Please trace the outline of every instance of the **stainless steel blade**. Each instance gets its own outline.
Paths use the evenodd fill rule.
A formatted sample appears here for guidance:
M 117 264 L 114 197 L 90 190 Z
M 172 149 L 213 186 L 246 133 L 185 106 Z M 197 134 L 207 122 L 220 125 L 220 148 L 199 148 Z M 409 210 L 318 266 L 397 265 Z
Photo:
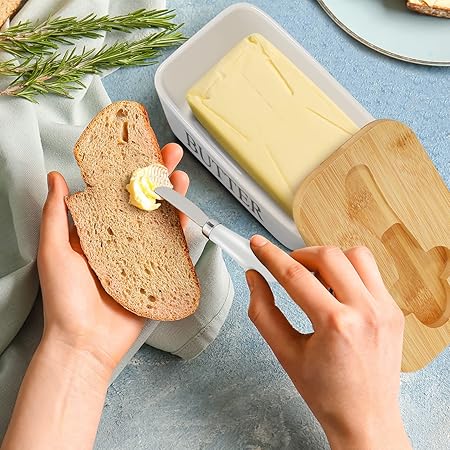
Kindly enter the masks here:
M 209 217 L 197 206 L 188 199 L 170 188 L 161 186 L 155 189 L 155 193 L 168 202 L 191 219 L 198 225 L 203 229 L 204 225 L 209 221 Z

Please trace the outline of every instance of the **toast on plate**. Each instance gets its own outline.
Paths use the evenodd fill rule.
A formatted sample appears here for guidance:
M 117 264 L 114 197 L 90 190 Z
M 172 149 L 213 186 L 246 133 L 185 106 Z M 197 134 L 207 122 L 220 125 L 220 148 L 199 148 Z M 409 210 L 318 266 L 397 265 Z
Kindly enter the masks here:
M 408 0 L 406 3 L 409 9 L 418 13 L 439 17 L 446 18 L 450 18 L 450 0 Z

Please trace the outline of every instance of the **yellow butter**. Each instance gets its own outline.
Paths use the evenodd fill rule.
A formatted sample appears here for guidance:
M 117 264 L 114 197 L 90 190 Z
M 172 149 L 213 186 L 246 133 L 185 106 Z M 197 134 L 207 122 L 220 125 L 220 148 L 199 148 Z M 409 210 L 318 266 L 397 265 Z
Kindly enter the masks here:
M 341 110 L 306 76 L 285 56 L 260 34 L 253 34 L 241 41 L 188 91 L 187 100 L 195 116 L 208 131 L 241 166 L 259 184 L 291 215 L 293 197 L 301 181 L 326 158 L 356 132 L 358 128 L 345 113 Z
M 136 169 L 131 175 L 129 184 L 125 187 L 130 194 L 129 203 L 143 210 L 150 211 L 158 209 L 162 205 L 156 201 L 162 199 L 153 191 L 160 186 L 164 186 L 173 187 L 169 182 L 167 168 L 159 164 L 154 164 L 146 167 Z

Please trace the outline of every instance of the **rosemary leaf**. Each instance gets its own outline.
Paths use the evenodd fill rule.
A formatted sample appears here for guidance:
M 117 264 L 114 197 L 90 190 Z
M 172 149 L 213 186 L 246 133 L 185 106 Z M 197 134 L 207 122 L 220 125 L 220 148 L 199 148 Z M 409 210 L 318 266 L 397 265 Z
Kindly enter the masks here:
M 95 39 L 101 36 L 102 32 L 118 31 L 127 33 L 133 30 L 155 27 L 173 31 L 177 26 L 171 20 L 175 17 L 174 10 L 149 10 L 141 9 L 125 15 L 111 17 L 107 16 L 96 17 L 93 13 L 81 19 L 74 17 L 51 17 L 39 24 L 28 21 L 19 23 L 0 33 L 0 49 L 18 57 L 36 56 L 51 53 L 57 49 L 59 44 L 72 44 L 77 40 L 83 38 L 90 38 Z
M 37 95 L 50 93 L 70 97 L 70 91 L 84 87 L 82 80 L 85 75 L 100 73 L 105 70 L 125 66 L 141 66 L 156 63 L 155 59 L 160 55 L 161 49 L 182 43 L 185 39 L 177 27 L 149 35 L 139 40 L 130 42 L 117 42 L 110 46 L 105 46 L 98 50 L 84 50 L 80 53 L 75 53 L 75 48 L 67 52 L 62 56 L 57 52 L 47 55 L 43 55 L 36 59 L 31 57 L 25 60 L 19 65 L 15 66 L 13 61 L 0 62 L 0 75 L 16 76 L 15 80 L 5 89 L 0 91 L 0 96 L 19 96 L 35 103 Z

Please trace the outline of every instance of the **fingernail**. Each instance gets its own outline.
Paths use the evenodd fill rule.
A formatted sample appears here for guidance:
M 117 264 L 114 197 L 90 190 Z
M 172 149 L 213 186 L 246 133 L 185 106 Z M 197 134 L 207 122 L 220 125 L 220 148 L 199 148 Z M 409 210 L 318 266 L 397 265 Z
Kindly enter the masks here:
M 251 245 L 254 247 L 261 247 L 267 244 L 268 242 L 268 240 L 262 236 L 260 235 L 254 235 L 251 239 Z
M 53 179 L 50 175 L 50 173 L 47 174 L 47 179 L 48 191 L 52 191 L 51 190 L 53 186 Z

